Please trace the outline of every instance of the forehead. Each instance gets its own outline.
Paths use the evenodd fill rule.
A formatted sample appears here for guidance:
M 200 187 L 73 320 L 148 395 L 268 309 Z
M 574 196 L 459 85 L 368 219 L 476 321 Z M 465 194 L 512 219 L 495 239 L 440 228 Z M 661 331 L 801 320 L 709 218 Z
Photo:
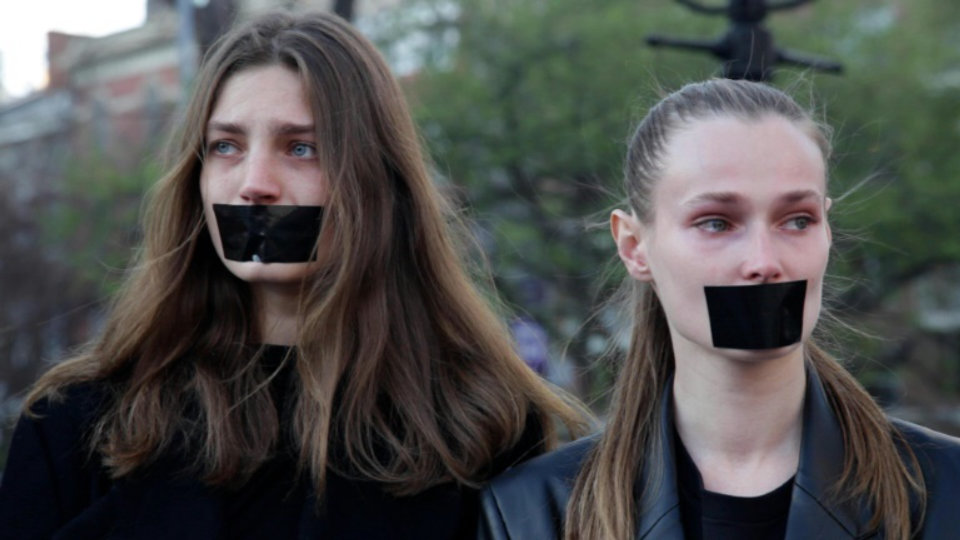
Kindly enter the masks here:
M 312 116 L 311 109 L 303 83 L 298 73 L 292 69 L 278 64 L 271 64 L 246 68 L 230 75 L 223 83 L 213 103 L 209 121 L 230 122 L 253 121 L 254 119 L 271 117 L 281 120 L 301 122 Z
M 822 152 L 813 138 L 795 123 L 777 115 L 771 115 L 753 119 L 745 119 L 723 116 L 692 121 L 675 132 L 666 145 L 663 163 L 663 175 L 655 188 L 655 199 L 660 203 L 679 202 L 706 192 L 726 192 L 749 196 L 762 196 L 796 190 L 812 190 L 825 196 L 826 168 Z

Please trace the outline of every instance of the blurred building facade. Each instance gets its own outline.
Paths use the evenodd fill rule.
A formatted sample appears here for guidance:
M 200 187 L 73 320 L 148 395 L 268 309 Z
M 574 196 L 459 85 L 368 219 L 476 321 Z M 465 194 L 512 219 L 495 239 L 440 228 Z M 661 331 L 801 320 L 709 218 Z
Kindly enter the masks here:
M 147 19 L 141 27 L 98 38 L 52 32 L 48 34 L 49 85 L 43 91 L 14 101 L 0 102 L 0 176 L 11 170 L 24 170 L 13 154 L 31 155 L 23 145 L 52 136 L 58 137 L 75 153 L 101 152 L 121 163 L 134 159 L 129 150 L 154 142 L 174 121 L 186 81 L 182 80 L 185 60 L 195 62 L 196 56 L 185 59 L 178 39 L 183 27 L 178 18 L 178 0 L 144 0 L 147 4 Z M 193 4 L 204 4 L 204 8 L 194 8 L 197 49 L 202 51 L 234 19 L 245 19 L 258 12 L 281 7 L 304 7 L 330 11 L 344 1 L 330 0 L 193 0 Z M 354 0 L 352 10 L 359 22 L 397 4 L 400 0 Z M 40 158 L 49 162 L 50 155 Z
M 94 161 L 116 171 L 131 171 L 157 160 L 165 138 L 180 113 L 186 81 L 183 75 L 195 72 L 197 53 L 186 56 L 178 0 L 145 0 L 147 17 L 141 27 L 97 38 L 54 32 L 48 33 L 48 87 L 31 95 L 10 100 L 0 91 L 0 232 L 0 376 L 0 421 L 17 413 L 21 394 L 48 362 L 62 358 L 66 350 L 86 341 L 98 324 L 104 295 L 92 285 L 77 293 L 65 255 L 48 246 L 42 221 L 56 203 L 69 204 L 68 195 L 84 189 L 97 189 L 97 171 L 77 175 L 76 169 Z M 188 0 L 193 11 L 194 51 L 201 51 L 236 19 L 242 20 L 258 12 L 279 7 L 310 8 L 330 11 L 345 4 L 340 0 Z M 398 0 L 356 0 L 348 6 L 358 21 L 398 3 Z M 0 429 L 0 457 L 5 446 L 4 431 Z M 79 177 L 90 186 L 67 185 Z M 126 234 L 134 240 L 135 230 Z

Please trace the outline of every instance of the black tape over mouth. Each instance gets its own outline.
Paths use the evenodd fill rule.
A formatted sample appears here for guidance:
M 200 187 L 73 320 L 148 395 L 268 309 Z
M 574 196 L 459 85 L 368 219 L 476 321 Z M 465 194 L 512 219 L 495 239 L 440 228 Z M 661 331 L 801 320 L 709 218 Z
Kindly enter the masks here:
M 322 225 L 323 206 L 273 205 L 238 205 L 214 204 L 213 209 L 216 217 L 224 255 L 226 259 L 243 262 L 286 263 L 308 262 L 315 259 L 314 248 Z
M 709 315 L 713 345 L 718 348 L 745 349 L 757 350 L 777 348 L 794 344 L 800 341 L 803 327 L 803 313 L 807 281 L 800 281 L 740 286 L 712 286 L 704 287 Z

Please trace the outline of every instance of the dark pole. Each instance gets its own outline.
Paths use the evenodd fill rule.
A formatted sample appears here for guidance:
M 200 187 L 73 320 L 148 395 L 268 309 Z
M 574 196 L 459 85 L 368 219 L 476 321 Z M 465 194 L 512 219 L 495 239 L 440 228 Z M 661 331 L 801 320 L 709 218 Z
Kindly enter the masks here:
M 348 21 L 353 21 L 355 0 L 335 0 L 333 9 L 334 13 Z
M 194 8 L 192 0 L 176 0 L 178 19 L 178 32 L 177 37 L 179 70 L 181 89 L 181 100 L 184 100 L 197 68 L 198 54 L 197 50 L 194 13 Z
M 774 67 L 778 64 L 785 64 L 833 73 L 842 73 L 842 67 L 840 63 L 827 59 L 818 58 L 776 47 L 772 33 L 763 26 L 763 21 L 769 12 L 797 7 L 808 3 L 813 0 L 783 0 L 778 2 L 762 0 L 730 0 L 725 7 L 704 5 L 695 0 L 675 0 L 693 11 L 708 15 L 726 15 L 731 22 L 726 35 L 714 40 L 692 39 L 653 35 L 647 36 L 647 43 L 652 46 L 663 46 L 708 52 L 724 61 L 723 74 L 724 78 L 768 81 L 772 79 Z
M 233 23 L 237 14 L 237 8 L 235 0 L 207 0 L 206 5 L 195 9 L 195 27 L 199 52 L 201 56 L 206 52 L 219 36 L 223 34 Z

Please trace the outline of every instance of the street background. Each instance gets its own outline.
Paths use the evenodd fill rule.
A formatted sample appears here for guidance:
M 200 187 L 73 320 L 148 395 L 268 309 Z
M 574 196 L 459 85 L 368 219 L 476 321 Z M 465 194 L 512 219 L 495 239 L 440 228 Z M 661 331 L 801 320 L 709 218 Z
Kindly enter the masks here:
M 163 138 L 176 121 L 199 54 L 233 18 L 242 19 L 270 6 L 307 5 L 345 14 L 378 43 L 404 84 L 435 165 L 436 181 L 455 199 L 473 227 L 519 349 L 537 371 L 583 398 L 602 415 L 616 367 L 603 353 L 624 346 L 622 313 L 603 303 L 623 277 L 606 224 L 609 211 L 621 204 L 621 164 L 629 131 L 659 95 L 686 82 L 722 75 L 722 60 L 700 52 L 650 46 L 646 39 L 653 34 L 712 40 L 731 29 L 727 16 L 699 14 L 672 0 L 358 0 L 352 1 L 148 0 L 142 25 L 94 38 L 56 32 L 48 35 L 49 61 L 45 86 L 30 92 L 0 87 L 0 421 L 0 467 L 24 392 L 40 372 L 92 337 L 139 239 L 138 217 L 144 192 L 161 175 Z M 827 331 L 832 337 L 828 346 L 893 414 L 960 435 L 960 3 L 931 0 L 847 0 L 843 2 L 817 2 L 770 13 L 764 23 L 779 47 L 842 63 L 842 75 L 782 66 L 773 73 L 773 83 L 788 90 L 836 129 L 830 184 L 835 249 L 830 268 Z M 0 7 L 0 21 L 16 17 L 18 1 L 9 0 Z M 722 7 L 726 0 L 703 1 L 704 5 Z

